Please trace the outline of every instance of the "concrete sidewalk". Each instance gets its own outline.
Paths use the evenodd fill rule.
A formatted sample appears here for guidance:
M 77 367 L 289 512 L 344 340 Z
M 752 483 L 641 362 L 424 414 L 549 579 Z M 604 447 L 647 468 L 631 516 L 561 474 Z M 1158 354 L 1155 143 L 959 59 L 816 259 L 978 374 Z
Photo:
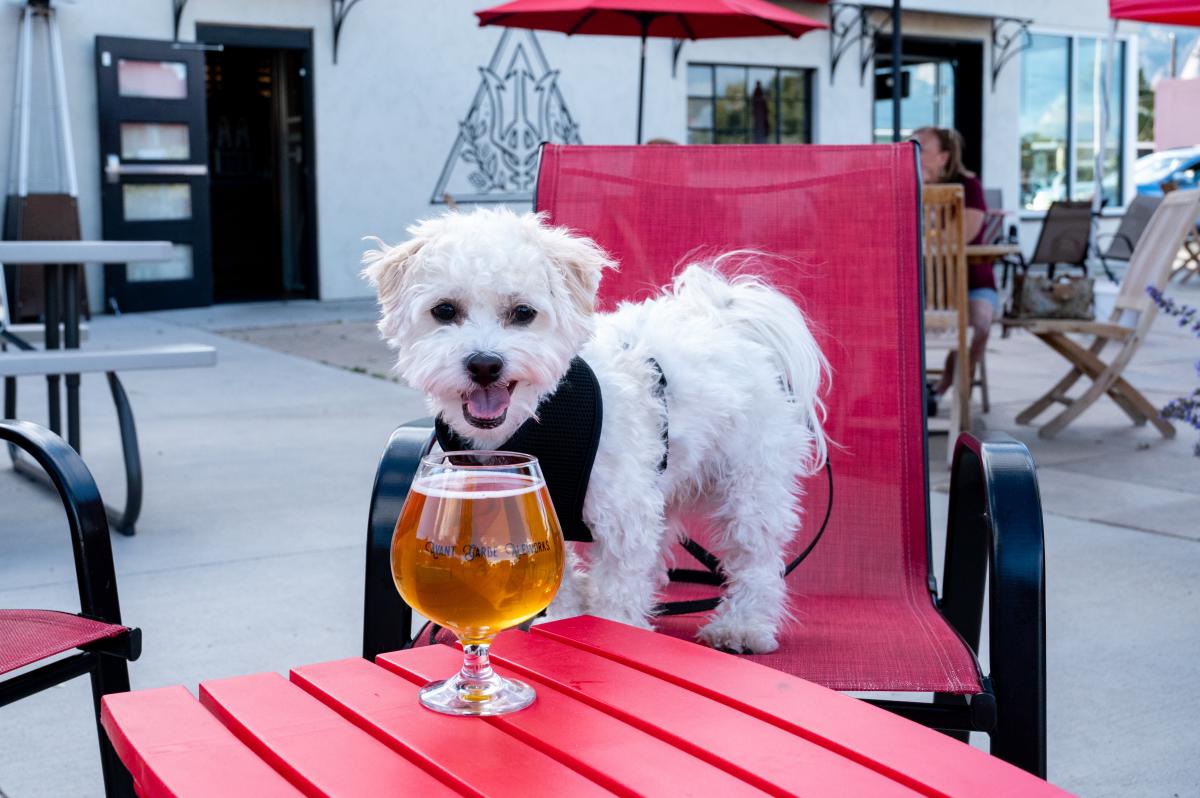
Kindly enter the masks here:
M 424 413 L 418 396 L 389 377 L 390 359 L 374 328 L 371 302 L 298 303 L 232 306 L 94 320 L 90 347 L 199 341 L 219 348 L 218 367 L 194 371 L 131 373 L 124 377 L 137 418 L 146 474 L 145 508 L 136 538 L 113 537 L 124 617 L 144 630 L 145 654 L 130 669 L 135 689 L 182 683 L 194 691 L 198 681 L 355 655 L 359 651 L 365 521 L 376 460 L 393 426 Z M 1194 583 L 1200 568 L 1200 460 L 1191 457 L 1192 430 L 1166 443 L 1151 429 L 1132 429 L 1114 408 L 1101 404 L 1052 442 L 1011 424 L 1015 413 L 1057 379 L 1064 367 L 1051 351 L 1027 335 L 993 340 L 989 354 L 993 402 L 986 426 L 1011 431 L 1028 444 L 1038 461 L 1046 520 L 1049 605 L 1050 779 L 1084 796 L 1183 796 L 1200 794 L 1199 698 L 1189 688 L 1200 653 L 1200 599 Z M 0 710 L 0 792 L 12 798 L 100 795 L 99 766 L 86 682 L 78 680 Z M 60 505 L 53 497 L 0 467 L 0 606 L 76 607 L 74 572 Z M 1157 403 L 1193 387 L 1200 344 L 1162 318 L 1128 374 Z M 85 377 L 83 452 L 109 502 L 120 502 L 123 489 L 115 418 L 102 377 Z M 940 567 L 947 499 L 942 436 L 931 444 L 935 550 Z M 22 380 L 21 417 L 44 421 L 44 388 L 41 380 Z M 1195 304 L 1200 291 L 1175 292 Z

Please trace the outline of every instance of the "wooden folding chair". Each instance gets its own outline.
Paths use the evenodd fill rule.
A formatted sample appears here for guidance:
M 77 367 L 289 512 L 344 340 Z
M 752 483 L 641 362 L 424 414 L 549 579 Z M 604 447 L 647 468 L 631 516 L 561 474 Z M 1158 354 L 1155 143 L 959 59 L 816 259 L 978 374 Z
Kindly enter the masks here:
M 971 373 L 969 359 L 968 336 L 969 319 L 968 314 L 967 263 L 965 249 L 964 218 L 964 194 L 961 184 L 924 186 L 922 195 L 923 213 L 923 248 L 925 300 L 924 321 L 927 351 L 933 334 L 953 334 L 955 338 L 955 352 L 954 401 L 952 405 L 949 432 L 950 440 L 954 441 L 962 430 L 970 428 Z M 941 375 L 942 368 L 931 368 L 927 365 L 927 375 Z M 954 447 L 947 446 L 947 463 L 952 456 Z
M 1107 321 L 1067 320 L 1004 320 L 1004 324 L 1030 331 L 1071 363 L 1072 369 L 1045 394 L 1017 416 L 1017 423 L 1027 424 L 1056 402 L 1066 405 L 1065 409 L 1039 429 L 1039 437 L 1052 438 L 1106 393 L 1139 426 L 1149 421 L 1166 439 L 1175 436 L 1174 426 L 1160 417 L 1158 409 L 1123 378 L 1122 374 L 1144 340 L 1157 313 L 1157 307 L 1146 293 L 1147 285 L 1163 290 L 1183 241 L 1194 226 L 1200 207 L 1200 190 L 1168 193 L 1150 220 L 1133 254 L 1112 313 Z M 1067 393 L 1081 377 L 1086 375 L 1093 383 L 1079 398 L 1068 397 Z M 1111 340 L 1121 346 L 1110 360 L 1099 356 Z M 1095 336 L 1087 347 L 1067 336 L 1071 333 Z

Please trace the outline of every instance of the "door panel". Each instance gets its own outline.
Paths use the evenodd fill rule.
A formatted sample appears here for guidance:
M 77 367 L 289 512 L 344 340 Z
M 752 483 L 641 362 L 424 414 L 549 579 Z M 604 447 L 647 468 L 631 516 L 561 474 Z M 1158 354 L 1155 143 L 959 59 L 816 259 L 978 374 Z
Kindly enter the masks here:
M 100 158 L 103 172 L 101 195 L 104 238 L 119 240 L 170 240 L 176 245 L 171 261 L 108 267 L 105 283 L 106 300 L 124 312 L 210 305 L 213 299 L 210 230 L 204 52 L 170 42 L 98 36 L 96 40 Z

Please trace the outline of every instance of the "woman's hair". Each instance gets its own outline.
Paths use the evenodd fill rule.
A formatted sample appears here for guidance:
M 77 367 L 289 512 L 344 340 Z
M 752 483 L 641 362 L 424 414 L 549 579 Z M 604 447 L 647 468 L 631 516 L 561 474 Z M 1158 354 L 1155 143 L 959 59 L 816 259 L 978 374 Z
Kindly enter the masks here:
M 965 168 L 962 162 L 963 138 L 956 129 L 927 126 L 916 129 L 912 134 L 914 138 L 924 135 L 934 136 L 938 141 L 940 149 L 949 155 L 939 177 L 939 182 L 950 182 L 965 177 L 974 177 L 974 174 Z

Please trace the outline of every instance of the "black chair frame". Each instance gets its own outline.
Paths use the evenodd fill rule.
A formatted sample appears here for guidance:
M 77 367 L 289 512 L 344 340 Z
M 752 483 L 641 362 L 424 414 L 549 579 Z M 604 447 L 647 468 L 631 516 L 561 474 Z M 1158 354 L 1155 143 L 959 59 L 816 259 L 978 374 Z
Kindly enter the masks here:
M 1095 252 L 1107 277 L 1114 283 L 1118 281 L 1111 267 L 1111 262 L 1129 262 L 1145 228 L 1161 201 L 1161 197 L 1152 197 L 1148 195 L 1138 195 L 1128 204 L 1117 230 L 1112 234 L 1104 233 L 1097 234 L 1095 242 Z
M 106 514 L 114 530 L 126 536 L 134 536 L 136 521 L 140 515 L 143 498 L 143 478 L 136 426 L 128 397 L 116 372 L 107 372 L 106 377 L 117 415 L 124 465 L 126 490 L 124 507 L 119 510 L 106 506 Z M 4 419 L 17 419 L 18 386 L 16 377 L 6 376 L 4 380 Z M 47 475 L 42 470 L 32 466 L 20 456 L 16 446 L 9 444 L 9 454 L 14 469 L 26 476 L 39 481 L 45 481 Z M 9 345 L 20 351 L 33 351 L 36 347 L 8 330 L 0 330 L 0 353 Z M 49 427 L 57 434 L 61 429 L 61 412 L 51 393 Z M 78 430 L 78 419 L 73 423 Z
M 79 455 L 57 434 L 29 422 L 2 420 L 0 424 L 0 440 L 29 454 L 45 471 L 62 500 L 70 529 L 82 616 L 112 624 L 122 624 L 106 514 L 96 483 Z M 0 706 L 6 705 L 81 675 L 90 673 L 106 796 L 134 796 L 133 783 L 100 725 L 100 700 L 103 695 L 128 691 L 130 687 L 127 664 L 141 656 L 141 632 L 135 628 L 121 635 L 86 646 L 77 653 L 53 661 L 0 682 Z
M 953 462 L 943 591 L 940 599 L 933 579 L 930 588 L 941 611 L 978 659 L 985 592 L 989 601 L 990 675 L 981 673 L 984 692 L 971 696 L 936 694 L 932 703 L 869 699 L 873 704 L 965 740 L 971 730 L 990 733 L 993 754 L 1045 779 L 1046 771 L 1046 647 L 1043 521 L 1034 465 L 1026 446 L 1006 434 L 990 432 L 981 439 L 965 433 L 957 440 Z M 414 644 L 413 611 L 398 594 L 391 573 L 390 546 L 394 528 L 420 462 L 434 444 L 432 420 L 422 418 L 394 430 L 378 467 L 371 503 L 366 554 L 363 654 L 370 661 L 383 652 L 408 648 Z
M 1090 244 L 1092 215 L 1090 202 L 1078 201 L 1056 201 L 1046 213 L 1033 254 L 1028 260 L 1021 254 L 1017 254 L 1015 263 L 1005 260 L 1001 286 L 1007 286 L 1009 266 L 1015 266 L 1016 272 L 1023 276 L 1035 265 L 1046 265 L 1048 278 L 1053 279 L 1058 265 L 1080 268 L 1084 277 L 1088 275 L 1088 257 Z M 1082 226 L 1071 235 L 1064 235 L 1064 227 L 1068 230 L 1082 216 L 1087 217 L 1087 227 Z

